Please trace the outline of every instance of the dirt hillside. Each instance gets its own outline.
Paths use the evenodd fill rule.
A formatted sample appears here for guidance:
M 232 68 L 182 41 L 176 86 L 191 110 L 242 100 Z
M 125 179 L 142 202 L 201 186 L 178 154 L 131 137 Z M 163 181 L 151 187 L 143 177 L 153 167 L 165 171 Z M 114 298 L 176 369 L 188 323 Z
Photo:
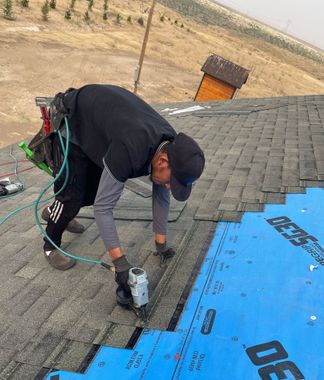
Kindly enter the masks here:
M 17 0 L 13 2 L 14 21 L 0 17 L 0 147 L 33 134 L 40 126 L 39 111 L 34 104 L 34 96 L 50 96 L 69 87 L 77 87 L 89 83 L 111 83 L 120 85 L 129 89 L 133 89 L 134 70 L 137 63 L 145 28 L 137 22 L 142 17 L 146 25 L 150 1 L 124 0 L 108 0 L 108 20 L 103 21 L 103 0 L 95 0 L 88 23 L 83 18 L 88 5 L 87 0 L 75 0 L 74 9 L 71 20 L 64 19 L 64 15 L 69 6 L 71 0 L 57 0 L 56 9 L 50 9 L 48 21 L 43 21 L 41 11 L 43 0 L 30 0 L 28 9 L 21 7 Z M 190 17 L 186 17 L 158 3 L 156 7 L 141 79 L 142 84 L 138 94 L 151 103 L 179 101 L 187 101 L 193 99 L 202 75 L 200 69 L 209 53 L 213 52 L 222 56 L 251 70 L 248 82 L 238 93 L 238 97 L 257 97 L 287 95 L 320 94 L 324 92 L 324 65 L 285 50 L 250 36 L 246 36 L 224 27 L 203 24 Z

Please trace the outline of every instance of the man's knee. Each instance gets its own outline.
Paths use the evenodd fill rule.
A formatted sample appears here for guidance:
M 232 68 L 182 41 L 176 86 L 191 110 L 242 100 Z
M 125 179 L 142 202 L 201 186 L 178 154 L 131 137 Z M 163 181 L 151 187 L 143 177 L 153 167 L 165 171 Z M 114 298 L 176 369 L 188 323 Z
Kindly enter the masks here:
M 61 220 L 64 219 L 70 221 L 75 218 L 75 217 L 78 213 L 81 207 L 81 202 L 63 202 L 59 200 L 56 200 L 52 206 L 51 209 L 50 216 L 50 220 L 56 224 L 57 223 Z

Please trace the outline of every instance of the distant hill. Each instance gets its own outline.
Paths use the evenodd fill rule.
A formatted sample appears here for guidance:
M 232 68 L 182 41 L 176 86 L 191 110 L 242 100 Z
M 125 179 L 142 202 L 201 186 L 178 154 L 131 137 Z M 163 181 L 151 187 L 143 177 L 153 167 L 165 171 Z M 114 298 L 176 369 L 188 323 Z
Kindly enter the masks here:
M 324 55 L 318 51 L 319 49 L 312 48 L 307 44 L 280 32 L 255 20 L 249 18 L 237 12 L 232 11 L 228 8 L 208 0 L 159 0 L 160 3 L 173 9 L 185 16 L 191 17 L 200 22 L 212 25 L 216 25 L 231 30 L 268 42 L 274 45 L 288 50 L 294 53 L 311 59 L 317 62 L 324 64 Z
M 28 8 L 21 6 L 26 0 L 11 1 L 13 20 L 0 17 L 0 147 L 29 135 L 33 135 L 40 125 L 40 116 L 34 102 L 34 96 L 51 96 L 70 87 L 79 87 L 88 83 L 112 83 L 133 90 L 134 71 L 138 62 L 151 0 L 107 0 L 107 20 L 103 19 L 105 0 L 94 0 L 90 11 L 89 0 L 56 0 L 56 8 L 49 10 L 48 21 L 43 21 L 41 9 L 46 0 L 29 0 Z M 215 53 L 250 70 L 248 81 L 238 92 L 237 97 L 265 97 L 324 93 L 324 66 L 321 55 L 309 48 L 269 28 L 209 2 L 189 0 L 159 0 L 156 5 L 145 58 L 138 94 L 150 103 L 188 101 L 194 98 L 202 76 L 200 69 L 210 53 Z M 64 18 L 69 9 L 71 18 Z
M 279 29 L 266 23 L 260 21 L 239 11 L 235 9 L 220 3 L 218 1 L 214 0 L 205 0 L 207 2 L 211 5 L 209 6 L 215 6 L 223 8 L 227 10 L 232 13 L 234 13 L 241 16 L 247 20 L 250 20 L 251 22 L 260 24 L 269 28 L 273 32 L 271 33 L 276 32 L 282 35 L 286 38 L 291 39 L 295 42 L 301 43 L 303 45 L 313 50 L 318 53 L 324 57 L 324 50 L 320 48 L 289 33 Z M 203 2 L 204 0 L 199 0 Z

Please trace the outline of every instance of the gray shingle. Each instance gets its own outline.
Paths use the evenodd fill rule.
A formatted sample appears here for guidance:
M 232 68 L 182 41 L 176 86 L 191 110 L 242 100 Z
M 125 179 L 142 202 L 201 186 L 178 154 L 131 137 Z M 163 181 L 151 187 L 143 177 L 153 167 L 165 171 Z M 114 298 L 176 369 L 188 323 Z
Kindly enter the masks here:
M 206 168 L 201 179 L 194 186 L 192 195 L 185 206 L 174 203 L 170 215 L 168 240 L 178 251 L 167 267 L 160 267 L 158 257 L 152 255 L 154 248 L 154 237 L 152 233 L 150 202 L 128 190 L 123 195 L 118 211 L 124 220 L 118 220 L 117 225 L 124 250 L 132 264 L 143 266 L 149 274 L 151 320 L 148 326 L 165 329 L 178 305 L 196 262 L 209 238 L 209 229 L 215 224 L 209 221 L 228 221 L 239 222 L 244 211 L 262 211 L 266 203 L 285 203 L 285 193 L 304 193 L 306 187 L 324 187 L 324 96 L 306 96 L 259 99 L 242 99 L 225 102 L 207 102 L 211 108 L 177 115 L 163 113 L 175 128 L 189 134 L 201 144 L 206 156 Z M 66 272 L 56 271 L 48 265 L 42 254 L 42 240 L 34 222 L 33 212 L 27 210 L 0 228 L 0 240 L 2 247 L 0 258 L 0 320 L 0 367 L 7 379 L 20 377 L 25 372 L 32 378 L 44 364 L 75 370 L 92 343 L 125 346 L 139 321 L 134 314 L 117 306 L 115 298 L 115 284 L 113 274 L 98 266 L 78 263 L 74 268 Z M 88 227 L 82 236 L 65 233 L 63 239 L 65 246 L 77 255 L 109 261 L 90 210 L 80 212 L 89 219 L 80 220 Z M 25 172 L 24 177 L 28 188 L 22 195 L 2 201 L 0 215 L 4 216 L 7 211 L 34 199 L 40 189 L 50 179 L 36 169 Z M 170 106 L 182 108 L 193 105 L 189 102 Z M 0 160 L 7 155 L 6 150 L 0 150 Z M 147 196 L 150 187 L 144 185 Z M 23 154 L 17 151 L 17 157 L 22 158 Z M 160 110 L 168 106 L 156 106 Z M 135 204 L 135 210 L 130 211 Z
M 20 362 L 37 366 L 43 366 L 47 359 L 61 342 L 63 336 L 66 332 L 61 330 L 57 330 L 42 328 L 32 337 L 27 345 L 16 356 L 16 360 Z
M 8 365 L 0 374 L 0 376 L 1 380 L 19 380 L 34 379 L 36 375 L 37 375 L 39 371 L 39 367 L 15 361 L 11 361 Z

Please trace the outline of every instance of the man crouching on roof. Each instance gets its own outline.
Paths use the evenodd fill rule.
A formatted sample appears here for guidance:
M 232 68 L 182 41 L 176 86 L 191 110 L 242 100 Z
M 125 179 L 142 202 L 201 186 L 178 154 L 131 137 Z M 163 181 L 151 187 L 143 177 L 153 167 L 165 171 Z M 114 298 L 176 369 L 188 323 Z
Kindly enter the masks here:
M 190 195 L 193 182 L 201 176 L 205 161 L 203 152 L 195 141 L 184 133 L 177 134 L 170 124 L 146 103 L 134 94 L 120 87 L 109 85 L 93 85 L 67 91 L 62 99 L 67 114 L 70 133 L 70 141 L 68 158 L 69 174 L 67 185 L 63 191 L 56 196 L 53 204 L 43 210 L 42 217 L 48 222 L 46 232 L 49 237 L 59 247 L 64 229 L 77 233 L 84 232 L 84 227 L 74 219 L 82 206 L 93 205 L 95 217 L 102 239 L 115 267 L 117 284 L 128 292 L 128 272 L 131 267 L 121 247 L 113 217 L 113 210 L 123 191 L 126 179 L 149 175 L 153 184 L 152 207 L 156 249 L 160 257 L 171 258 L 175 252 L 167 244 L 166 236 L 170 196 L 170 191 L 177 201 L 186 201 Z M 54 268 L 61 270 L 67 270 L 75 264 L 75 260 L 64 255 L 52 246 L 45 238 L 44 251 L 45 257 Z M 63 162 L 63 155 L 59 140 L 56 136 L 53 143 L 54 176 L 58 173 Z M 58 192 L 64 181 L 64 175 L 55 182 L 54 191 Z

